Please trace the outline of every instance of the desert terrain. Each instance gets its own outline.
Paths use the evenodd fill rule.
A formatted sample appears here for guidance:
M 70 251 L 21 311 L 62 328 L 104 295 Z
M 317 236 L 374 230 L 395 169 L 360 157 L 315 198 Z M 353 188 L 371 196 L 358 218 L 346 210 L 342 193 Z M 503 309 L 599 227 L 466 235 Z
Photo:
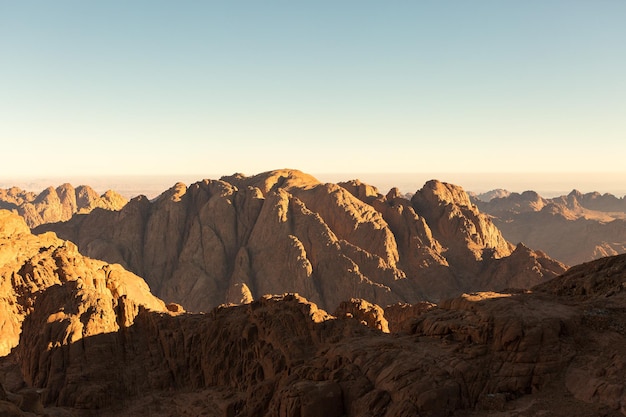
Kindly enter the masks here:
M 614 416 L 626 414 L 624 367 L 626 355 L 626 255 L 605 257 L 569 268 L 540 251 L 508 241 L 492 219 L 460 186 L 431 180 L 408 199 L 394 189 L 385 195 L 357 180 L 327 184 L 297 170 L 278 170 L 251 176 L 236 175 L 184 185 L 179 183 L 152 200 L 138 196 L 120 207 L 101 203 L 78 204 L 80 193 L 68 185 L 46 190 L 47 200 L 12 189 L 13 210 L 0 210 L 0 335 L 0 414 L 10 416 L 175 416 Z M 29 227 L 26 213 L 58 213 L 48 221 Z M 92 201 L 114 201 L 112 191 L 102 196 L 92 193 Z M 19 210 L 29 203 L 35 210 Z

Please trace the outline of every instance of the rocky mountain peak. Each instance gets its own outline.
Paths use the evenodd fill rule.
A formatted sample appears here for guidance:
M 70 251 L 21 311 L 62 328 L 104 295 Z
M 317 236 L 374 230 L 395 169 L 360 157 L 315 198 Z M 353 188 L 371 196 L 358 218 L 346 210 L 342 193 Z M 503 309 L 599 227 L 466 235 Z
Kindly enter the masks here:
M 249 177 L 239 173 L 229 176 L 222 176 L 221 180 L 232 184 L 239 188 L 244 187 L 254 187 L 260 189 L 264 196 L 271 190 L 278 188 L 283 188 L 288 190 L 295 187 L 302 188 L 309 188 L 320 183 L 317 179 L 310 175 L 294 169 L 281 169 L 262 173 Z
M 161 201 L 166 200 L 168 201 L 179 202 L 187 192 L 187 187 L 183 182 L 178 182 L 172 186 L 172 187 L 161 194 L 157 197 L 156 201 Z
M 579 199 L 583 197 L 583 193 L 576 189 L 573 189 L 568 195 L 568 197 Z
M 276 170 L 248 177 L 241 174 L 223 177 L 219 180 L 205 180 L 189 185 L 177 184 L 153 201 L 135 199 L 118 212 L 96 211 L 61 224 L 41 226 L 36 232 L 53 230 L 65 239 L 72 240 L 89 256 L 120 264 L 145 278 L 159 297 L 180 304 L 188 311 L 207 311 L 216 305 L 252 301 L 266 294 L 297 292 L 324 308 L 333 308 L 345 299 L 362 298 L 383 305 L 400 302 L 434 301 L 475 287 L 493 289 L 511 286 L 504 271 L 513 247 L 504 240 L 489 218 L 478 211 L 462 188 L 432 180 L 409 201 L 397 193 L 383 196 L 373 187 L 356 180 L 338 184 L 321 183 L 311 176 L 295 170 Z M 562 271 L 562 266 L 536 263 L 537 269 L 526 269 L 527 278 L 516 276 L 515 283 L 544 279 Z
M 344 188 L 357 198 L 363 201 L 370 201 L 377 198 L 381 196 L 378 191 L 376 187 L 363 183 L 360 180 L 356 179 L 345 182 L 339 182 L 338 185 Z
M 444 206 L 448 204 L 452 204 L 465 207 L 472 207 L 472 204 L 468 195 L 463 189 L 462 187 L 437 180 L 431 180 L 426 182 L 422 188 L 416 192 L 412 199 L 413 203 L 419 206 Z
M 471 203 L 469 196 L 461 187 L 435 180 L 431 180 L 415 193 L 411 201 L 417 212 L 423 215 L 433 232 L 433 236 L 456 257 L 463 259 L 482 260 L 484 256 L 496 258 L 504 257 L 511 254 L 512 246 L 502 236 L 489 217 L 481 213 L 475 205 Z

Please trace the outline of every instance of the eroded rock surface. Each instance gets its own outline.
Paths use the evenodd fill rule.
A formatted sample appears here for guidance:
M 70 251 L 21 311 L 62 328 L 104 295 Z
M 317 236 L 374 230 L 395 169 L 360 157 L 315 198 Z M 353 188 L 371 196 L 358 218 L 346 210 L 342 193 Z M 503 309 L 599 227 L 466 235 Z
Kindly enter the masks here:
M 473 292 L 442 301 L 437 305 L 423 303 L 413 306 L 399 304 L 383 309 L 361 298 L 339 304 L 334 316 L 299 295 L 263 296 L 249 301 L 243 285 L 232 294 L 244 298 L 245 304 L 218 307 L 205 314 L 190 314 L 152 297 L 141 279 L 115 266 L 84 258 L 72 244 L 59 240 L 51 233 L 33 237 L 19 216 L 1 211 L 3 271 L 14 271 L 2 280 L 14 300 L 24 314 L 20 342 L 11 355 L 0 360 L 0 374 L 6 382 L 5 359 L 17 362 L 25 382 L 19 394 L 0 390 L 0 408 L 16 415 L 112 415 L 319 416 L 484 416 L 491 415 L 527 417 L 541 415 L 585 417 L 626 414 L 626 256 L 610 258 L 573 268 L 566 274 L 529 290 L 513 290 L 506 292 Z
M 177 184 L 153 201 L 140 197 L 133 199 L 120 212 L 99 211 L 77 216 L 65 223 L 41 226 L 36 232 L 52 230 L 75 243 L 88 256 L 120 264 L 146 279 L 155 293 L 164 300 L 178 303 L 191 311 L 207 311 L 220 304 L 256 299 L 266 294 L 297 292 L 331 311 L 343 300 L 362 298 L 383 306 L 400 302 L 432 301 L 471 291 L 535 285 L 565 271 L 563 265 L 529 249 L 517 250 L 505 240 L 489 218 L 481 214 L 460 187 L 435 181 L 429 182 L 409 200 L 392 191 L 385 197 L 372 187 L 357 181 L 325 185 L 309 175 L 293 170 L 277 170 L 249 177 L 239 174 L 217 180 L 205 180 L 191 185 Z
M 43 404 L 94 409 L 105 407 L 103 415 L 123 414 L 128 409 L 143 417 L 160 410 L 165 413 L 185 409 L 176 398 L 198 398 L 187 407 L 208 415 L 277 416 L 465 416 L 527 416 L 544 415 L 585 417 L 626 413 L 624 360 L 626 356 L 624 321 L 625 294 L 626 262 L 625 258 L 587 267 L 571 276 L 566 275 L 530 291 L 469 293 L 434 305 L 416 307 L 412 318 L 404 316 L 405 328 L 389 335 L 375 325 L 381 310 L 359 299 L 342 304 L 334 317 L 298 295 L 266 296 L 244 305 L 216 308 L 208 314 L 184 314 L 175 316 L 139 310 L 131 325 L 71 342 L 67 337 L 71 323 L 49 313 L 57 311 L 59 302 L 82 298 L 75 282 L 52 288 L 41 295 L 24 325 L 24 340 L 18 351 L 28 382 L 44 390 Z M 103 310 L 91 307 L 82 314 L 84 322 L 103 315 Z M 590 277 L 595 292 L 579 289 Z
M 51 232 L 33 236 L 22 218 L 16 214 L 5 210 L 0 211 L 0 356 L 6 355 L 17 345 L 25 318 L 35 311 L 34 307 L 38 298 L 48 291 L 53 292 L 67 284 L 75 286 L 78 291 L 68 304 L 58 303 L 56 317 L 62 320 L 70 320 L 65 315 L 71 313 L 78 316 L 73 319 L 71 329 L 66 336 L 69 341 L 99 332 L 119 330 L 117 322 L 108 318 L 96 323 L 87 322 L 82 315 L 86 310 L 102 308 L 115 309 L 121 299 L 156 310 L 165 310 L 164 303 L 152 295 L 146 283 L 139 277 L 125 270 L 119 265 L 114 265 L 84 257 L 79 253 L 75 244 L 59 239 Z M 132 322 L 132 316 L 124 320 Z

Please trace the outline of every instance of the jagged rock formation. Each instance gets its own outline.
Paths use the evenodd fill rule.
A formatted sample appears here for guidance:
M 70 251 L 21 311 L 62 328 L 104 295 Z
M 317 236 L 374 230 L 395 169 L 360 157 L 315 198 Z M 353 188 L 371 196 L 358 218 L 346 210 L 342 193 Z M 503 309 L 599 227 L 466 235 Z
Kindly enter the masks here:
M 73 322 L 67 319 L 83 302 L 76 281 L 49 288 L 35 300 L 33 311 L 24 322 L 24 334 L 17 352 L 27 382 L 43 391 L 42 404 L 98 410 L 101 416 L 124 415 L 194 414 L 253 416 L 426 416 L 473 415 L 532 416 L 536 415 L 585 416 L 626 414 L 625 360 L 626 352 L 626 256 L 581 266 L 531 291 L 472 293 L 444 301 L 440 305 L 417 309 L 406 330 L 391 335 L 363 324 L 359 312 L 372 312 L 372 305 L 357 299 L 343 305 L 340 311 L 352 310 L 356 314 L 335 318 L 298 295 L 266 296 L 244 305 L 217 308 L 208 314 L 169 315 L 139 309 L 132 322 L 113 331 L 71 340 Z M 94 306 L 81 310 L 82 320 L 87 323 L 108 318 L 118 322 L 120 314 Z M 73 306 L 64 310 L 64 316 L 59 315 L 59 306 Z M 177 401 L 178 395 L 194 401 Z
M 80 186 L 76 188 L 66 183 L 56 188 L 50 187 L 44 190 L 38 195 L 14 187 L 7 189 L 0 189 L 0 209 L 6 209 L 15 211 L 24 217 L 28 226 L 32 228 L 42 224 L 69 220 L 75 213 L 88 213 L 97 208 L 109 210 L 119 210 L 127 203 L 126 199 L 114 191 L 109 190 L 100 196 L 89 186 Z
M 385 333 L 389 333 L 389 326 L 388 321 L 385 317 L 385 311 L 378 305 L 370 303 L 366 300 L 352 298 L 351 300 L 342 302 L 334 312 L 334 316 L 339 317 L 345 317 L 357 319 L 367 326 L 371 328 L 377 329 Z
M 569 265 L 573 265 L 599 258 L 626 252 L 626 200 L 609 194 L 589 193 L 583 194 L 575 190 L 568 195 L 550 199 L 546 199 L 531 191 L 527 191 L 521 194 L 513 193 L 504 197 L 491 199 L 487 202 L 475 199 L 474 203 L 484 212 L 492 216 L 494 224 L 501 230 L 504 237 L 511 242 L 523 242 L 533 248 L 541 250 L 550 256 Z
M 530 416 L 541 415 L 585 417 L 626 413 L 626 255 L 604 259 L 570 269 L 566 274 L 529 290 L 470 293 L 434 304 L 405 305 L 396 304 L 383 309 L 361 298 L 338 304 L 336 317 L 296 294 L 260 297 L 246 304 L 217 307 L 207 314 L 189 314 L 172 305 L 175 315 L 149 293 L 144 281 L 116 266 L 82 257 L 71 243 L 61 241 L 50 233 L 33 237 L 21 218 L 12 213 L 0 210 L 0 247 L 3 317 L 23 317 L 19 344 L 7 358 L 0 358 L 0 377 L 5 381 L 5 359 L 18 363 L 27 388 L 16 394 L 0 387 L 0 410 L 8 415 L 113 415 L 330 416 L 482 416 Z M 234 293 L 246 295 L 242 286 Z
M 384 317 L 387 321 L 389 331 L 393 333 L 407 333 L 411 331 L 411 326 L 414 319 L 429 310 L 437 306 L 436 304 L 428 302 L 420 302 L 415 304 L 399 303 L 387 306 L 384 310 Z
M 238 174 L 218 180 L 205 180 L 191 185 L 177 184 L 152 202 L 140 197 L 133 199 L 119 212 L 99 211 L 73 217 L 68 223 L 41 226 L 37 231 L 53 230 L 63 238 L 73 241 L 88 256 L 119 264 L 145 278 L 153 290 L 162 299 L 179 303 L 190 311 L 206 311 L 221 303 L 249 301 L 265 294 L 298 292 L 327 310 L 353 297 L 366 299 L 381 305 L 439 299 L 468 291 L 514 287 L 528 287 L 553 277 L 565 270 L 564 266 L 540 253 L 523 248 L 516 249 L 506 242 L 489 218 L 481 214 L 460 187 L 435 181 L 429 182 L 408 201 L 394 189 L 384 197 L 373 187 L 354 181 L 337 184 L 321 184 L 313 177 L 294 170 L 279 170 L 248 177 Z
M 136 311 L 139 305 L 155 310 L 165 310 L 165 304 L 150 293 L 148 286 L 142 279 L 118 266 L 83 257 L 73 243 L 59 239 L 52 232 L 37 236 L 32 234 L 22 218 L 16 214 L 5 210 L 0 210 L 0 356 L 6 355 L 17 345 L 25 318 L 33 313 L 36 300 L 47 292 L 53 293 L 71 287 L 75 289 L 71 302 L 55 304 L 55 317 L 69 327 L 65 342 L 70 342 L 92 334 L 118 330 L 120 325 L 132 324 L 131 304 Z M 119 322 L 108 317 L 98 320 L 95 314 L 103 309 L 123 311 L 126 316 L 120 318 Z M 87 311 L 92 314 L 95 321 L 84 321 Z M 49 342 L 50 334 L 41 334 Z

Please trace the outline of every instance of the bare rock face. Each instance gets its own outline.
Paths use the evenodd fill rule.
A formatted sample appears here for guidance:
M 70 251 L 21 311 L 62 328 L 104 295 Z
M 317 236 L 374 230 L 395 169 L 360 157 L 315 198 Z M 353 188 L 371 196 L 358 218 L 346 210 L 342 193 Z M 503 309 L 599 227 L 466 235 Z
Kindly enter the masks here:
M 570 304 L 576 303 L 582 311 L 582 329 L 579 342 L 585 349 L 573 360 L 566 373 L 565 384 L 568 390 L 578 399 L 585 402 L 604 404 L 610 409 L 626 414 L 626 385 L 624 377 L 626 373 L 626 312 L 626 254 L 605 258 L 573 267 L 565 274 L 556 279 L 534 287 L 535 291 L 557 296 L 568 300 Z
M 23 219 L 17 216 L 13 213 L 9 211 L 5 210 L 0 210 L 0 238 L 4 239 L 9 238 L 14 235 L 17 236 L 30 234 L 30 230 L 25 223 Z
M 151 295 L 148 287 L 142 279 L 125 270 L 118 265 L 113 265 L 83 257 L 73 243 L 60 240 L 52 233 L 47 233 L 37 236 L 31 234 L 23 219 L 16 214 L 5 210 L 0 210 L 0 332 L 0 356 L 6 355 L 18 344 L 23 322 L 27 316 L 33 313 L 35 300 L 48 290 L 52 291 L 62 285 L 71 283 L 83 289 L 83 295 L 72 301 L 81 305 L 67 305 L 58 311 L 58 317 L 63 318 L 72 311 L 77 315 L 70 334 L 66 335 L 68 342 L 94 333 L 99 329 L 103 331 L 113 331 L 118 329 L 115 319 L 102 317 L 103 321 L 96 325 L 81 321 L 81 309 L 98 306 L 85 307 L 88 298 L 87 289 L 98 290 L 98 302 L 109 307 L 116 304 L 119 298 L 123 297 L 147 308 L 158 310 L 165 310 L 163 302 Z
M 387 320 L 389 331 L 393 333 L 407 333 L 411 331 L 411 325 L 415 318 L 437 306 L 436 304 L 428 302 L 420 302 L 415 304 L 399 303 L 387 306 L 384 310 L 384 318 Z
M 444 224 L 447 218 L 432 213 L 455 213 L 454 223 L 466 216 L 478 230 L 482 216 L 466 206 L 456 211 L 446 207 L 464 199 L 457 189 L 424 192 L 440 203 L 425 216 L 417 214 L 424 201 L 416 205 L 393 193 L 383 196 L 361 186 L 309 185 L 292 189 L 271 186 L 266 191 L 241 183 L 237 186 L 221 181 L 207 181 L 187 187 L 179 183 L 153 203 L 139 197 L 119 212 L 99 211 L 64 224 L 67 230 L 85 233 L 104 228 L 120 239 L 115 247 L 105 240 L 91 241 L 91 245 L 109 248 L 111 254 L 138 262 L 153 257 L 139 266 L 159 275 L 162 289 L 207 295 L 202 285 L 215 285 L 233 305 L 216 307 L 206 314 L 189 314 L 152 296 L 143 280 L 118 266 L 83 257 L 72 243 L 58 239 L 52 232 L 34 236 L 18 215 L 0 209 L 0 321 L 3 341 L 20 338 L 9 358 L 18 362 L 28 389 L 19 394 L 20 407 L 15 404 L 16 394 L 0 389 L 0 410 L 8 415 L 56 414 L 51 406 L 107 417 L 116 415 L 329 416 L 430 416 L 545 415 L 582 417 L 626 414 L 626 255 L 581 265 L 554 279 L 529 289 L 498 292 L 470 292 L 432 304 L 399 305 L 401 294 L 417 294 L 422 277 L 408 275 L 409 265 L 419 265 L 417 271 L 447 270 L 462 283 L 458 265 L 474 265 L 464 257 L 468 251 L 484 273 L 479 279 L 536 277 L 560 265 L 542 254 L 519 245 L 507 256 L 487 256 L 495 241 L 474 239 L 472 249 L 451 251 L 426 219 L 433 216 Z M 316 293 L 323 300 L 336 300 L 351 276 L 359 291 L 378 286 L 396 303 L 384 310 L 364 297 L 337 304 L 335 316 L 295 293 L 273 296 L 251 296 L 260 286 L 264 292 L 287 285 Z M 181 273 L 215 263 L 212 257 L 227 264 L 213 273 L 229 277 L 226 281 L 203 279 L 176 288 L 168 273 Z M 398 243 L 394 230 L 402 221 L 420 223 L 404 235 L 429 247 L 406 262 L 403 257 L 412 250 Z M 324 217 L 346 218 L 353 228 L 335 233 Z M 387 255 L 388 229 L 397 247 L 397 257 Z M 128 230 L 150 239 L 154 246 L 139 244 Z M 128 223 L 126 231 L 111 226 L 111 220 Z M 360 245 L 361 232 L 371 241 Z M 362 218 L 372 218 L 372 225 L 363 225 Z M 335 205 L 343 207 L 337 214 L 329 208 Z M 332 265 L 338 258 L 347 264 Z
M 116 314 L 104 312 L 111 305 L 97 289 L 76 281 L 48 288 L 35 301 L 33 314 L 28 315 L 18 353 L 27 381 L 44 392 L 43 404 L 96 410 L 104 416 L 122 415 L 132 408 L 132 415 L 183 414 L 194 408 L 196 414 L 252 416 L 430 416 L 545 415 L 581 417 L 626 414 L 624 367 L 626 352 L 626 293 L 624 285 L 626 258 L 622 257 L 584 266 L 530 291 L 468 293 L 436 305 L 402 306 L 404 327 L 392 335 L 377 329 L 382 309 L 363 300 L 352 300 L 339 306 L 337 318 L 296 294 L 263 297 L 244 305 L 216 308 L 208 314 L 169 315 L 136 308 L 121 296 Z M 76 325 L 107 330 L 70 341 Z M 124 311 L 133 311 L 134 319 L 121 326 Z M 176 397 L 197 399 L 183 406 Z M 101 322 L 102 317 L 116 317 L 117 327 L 113 322 Z
M 565 267 L 557 263 L 538 262 L 533 251 L 516 254 L 518 259 L 527 256 L 529 267 L 518 271 L 514 280 L 506 279 L 507 265 L 521 263 L 520 259 L 508 261 L 514 247 L 504 240 L 496 227 L 472 205 L 466 193 L 459 187 L 431 181 L 409 201 L 396 192 L 383 196 L 374 188 L 356 180 L 339 184 L 322 184 L 312 177 L 295 170 L 278 170 L 247 177 L 241 174 L 198 182 L 187 187 L 179 183 L 150 203 L 145 197 L 134 198 L 119 212 L 99 210 L 64 223 L 38 227 L 37 232 L 51 230 L 72 241 L 89 256 L 120 264 L 146 279 L 155 293 L 165 300 L 182 304 L 188 311 L 207 311 L 222 303 L 247 302 L 267 294 L 298 292 L 327 310 L 336 307 L 341 301 L 356 297 L 382 305 L 440 299 L 472 290 L 505 288 L 524 283 L 535 284 L 563 272 Z
M 56 188 L 49 187 L 37 195 L 31 192 L 27 192 L 15 187 L 0 191 L 0 209 L 7 209 L 16 211 L 25 219 L 28 226 L 32 228 L 42 224 L 69 220 L 76 213 L 86 214 L 97 208 L 109 210 L 119 210 L 126 204 L 127 200 L 116 192 L 110 190 L 99 196 L 92 188 L 85 186 L 73 187 L 69 184 L 64 184 Z
M 426 183 L 422 189 L 415 193 L 412 199 L 413 204 L 426 219 L 437 239 L 441 242 L 456 256 L 470 259 L 481 260 L 485 257 L 500 258 L 510 255 L 512 251 L 512 247 L 502 236 L 500 232 L 487 216 L 481 214 L 476 206 L 472 204 L 469 197 L 461 187 L 433 180 Z
M 369 327 L 380 330 L 385 333 L 389 333 L 389 326 L 386 318 L 385 317 L 385 312 L 379 305 L 372 304 L 365 300 L 357 299 L 354 298 L 349 301 L 341 302 L 334 314 L 337 317 L 355 318 Z
M 42 414 L 57 406 L 106 416 L 133 414 L 139 416 L 201 414 L 249 416 L 451 416 L 466 411 L 485 416 L 494 411 L 518 415 L 584 416 L 626 414 L 625 354 L 626 350 L 626 255 L 579 266 L 555 279 L 528 290 L 467 293 L 435 304 L 401 305 L 383 308 L 359 298 L 340 304 L 334 316 L 297 294 L 247 298 L 247 284 L 231 286 L 233 297 L 241 296 L 245 304 L 218 307 L 206 314 L 188 314 L 176 305 L 167 306 L 151 295 L 144 281 L 116 266 L 82 257 L 73 244 L 59 240 L 51 233 L 33 236 L 16 214 L 0 211 L 2 268 L 3 316 L 21 320 L 21 335 L 11 357 L 18 362 L 29 390 L 20 394 L 22 407 L 14 408 L 13 393 L 0 391 L 0 409 L 9 415 Z M 268 193 L 273 203 L 262 207 L 283 227 L 290 222 L 290 204 L 298 204 L 287 191 L 280 189 Z M 170 201 L 187 198 L 188 190 L 180 186 L 172 190 Z M 309 215 L 300 205 L 302 217 L 293 221 L 306 223 Z M 533 252 L 524 247 L 516 248 L 524 257 Z M 561 411 L 565 400 L 573 406 Z M 174 229 L 180 223 L 169 221 Z
M 484 275 L 488 280 L 481 283 L 482 288 L 515 288 L 520 289 L 529 288 L 551 279 L 557 275 L 553 271 L 563 270 L 563 264 L 551 258 L 541 251 L 534 251 L 520 243 L 516 247 L 510 256 L 496 260 L 488 265 Z M 535 273 L 527 273 L 532 270 Z
M 145 293 L 143 301 L 128 294 L 119 294 L 121 282 L 103 277 L 88 282 L 80 278 L 47 288 L 37 298 L 32 312 L 26 318 L 23 325 L 23 333 L 17 352 L 27 384 L 36 387 L 45 387 L 43 401 L 47 404 L 69 404 L 78 408 L 99 408 L 111 400 L 108 391 L 115 386 L 115 375 L 110 372 L 116 367 L 111 363 L 124 354 L 116 343 L 117 339 L 109 336 L 130 327 L 141 310 L 146 309 L 146 304 L 157 311 L 165 311 L 163 303 Z M 94 386 L 89 386 L 85 390 L 77 389 L 81 379 L 94 380 Z M 86 355 L 91 359 L 88 363 Z

